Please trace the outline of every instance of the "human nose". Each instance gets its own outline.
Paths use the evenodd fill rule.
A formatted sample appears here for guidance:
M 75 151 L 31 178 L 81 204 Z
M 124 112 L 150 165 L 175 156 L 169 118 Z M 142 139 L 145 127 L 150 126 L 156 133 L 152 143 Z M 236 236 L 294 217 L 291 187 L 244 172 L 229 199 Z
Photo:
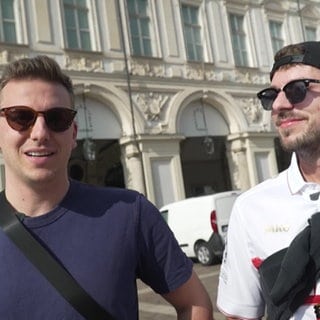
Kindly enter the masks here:
M 49 131 L 50 131 L 46 124 L 44 116 L 42 114 L 38 114 L 36 119 L 32 127 L 31 128 L 30 137 L 32 140 L 39 141 L 43 141 L 48 139 L 49 135 Z
M 293 108 L 293 104 L 290 102 L 286 96 L 285 92 L 282 89 L 278 94 L 276 98 L 273 103 L 272 108 L 272 112 L 275 113 L 285 109 L 291 109 Z

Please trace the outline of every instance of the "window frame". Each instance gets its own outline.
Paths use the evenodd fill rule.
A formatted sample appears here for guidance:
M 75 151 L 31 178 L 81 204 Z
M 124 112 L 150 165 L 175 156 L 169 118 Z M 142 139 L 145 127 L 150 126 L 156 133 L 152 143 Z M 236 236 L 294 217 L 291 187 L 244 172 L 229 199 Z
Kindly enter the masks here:
M 268 47 L 270 51 L 270 63 L 273 64 L 273 57 L 275 53 L 274 50 L 272 41 L 272 37 L 269 25 L 269 21 L 281 22 L 282 26 L 282 32 L 284 43 L 283 41 L 283 46 L 287 45 L 290 38 L 291 38 L 291 34 L 289 24 L 288 17 L 279 5 L 279 7 L 276 7 L 272 6 L 271 9 L 268 5 L 266 8 L 266 12 L 265 19 L 266 17 L 266 22 L 268 25 L 268 29 L 265 31 L 268 32 Z
M 160 50 L 159 48 L 160 40 L 158 37 L 158 29 L 156 10 L 155 5 L 153 1 L 147 0 L 147 11 L 148 25 L 148 29 L 150 40 L 150 54 L 146 54 L 146 53 L 142 45 L 143 41 L 141 41 L 141 33 L 139 33 L 139 44 L 140 52 L 135 52 L 134 49 L 133 36 L 131 28 L 131 22 L 129 9 L 127 0 L 123 0 L 125 10 L 127 27 L 128 37 L 131 55 L 136 57 L 147 58 L 158 58 Z M 135 4 L 136 6 L 136 0 L 134 0 Z M 143 50 L 140 49 L 143 48 Z
M 88 31 L 90 48 L 83 47 L 81 41 L 79 44 L 79 39 L 81 39 L 80 32 L 79 34 L 79 29 L 76 29 L 77 37 L 77 48 L 69 46 L 69 40 L 66 21 L 65 6 L 64 0 L 60 0 L 60 8 L 62 20 L 63 28 L 64 43 L 64 47 L 66 50 L 81 51 L 88 52 L 92 52 L 100 50 L 100 45 L 96 39 L 99 39 L 97 27 L 99 26 L 97 19 L 95 1 L 89 0 L 85 0 L 86 6 L 85 11 L 86 9 L 87 17 Z M 78 6 L 73 3 L 72 6 L 76 7 Z M 78 0 L 72 0 L 74 2 Z
M 188 3 L 185 2 L 181 4 L 180 13 L 181 11 L 181 19 L 182 27 L 184 38 L 185 51 L 186 55 L 188 61 L 195 62 L 204 62 L 205 56 L 205 52 L 203 32 L 203 25 L 201 22 L 201 9 L 200 5 Z M 197 20 L 195 25 L 193 21 L 185 21 L 183 12 L 184 8 L 189 9 L 196 9 L 197 11 L 196 16 L 197 14 Z M 191 33 L 192 41 L 188 43 L 186 28 L 187 27 L 191 28 Z M 198 37 L 200 41 L 198 44 L 196 40 L 197 36 Z M 191 15 L 190 10 L 189 10 L 188 14 L 190 19 Z M 192 47 L 192 52 L 190 52 L 190 44 Z M 199 31 L 197 35 L 195 35 L 195 31 Z M 201 52 L 197 49 L 197 48 L 201 48 Z
M 0 35 L 0 43 L 4 43 L 10 45 L 20 45 L 27 44 L 27 38 L 26 15 L 25 4 L 23 0 L 13 0 L 13 12 L 14 16 L 15 32 L 15 40 L 14 42 L 10 41 L 10 42 L 6 41 L 4 37 L 4 32 L 2 16 L 0 13 L 0 24 L 1 28 Z
M 274 54 L 284 46 L 285 40 L 284 42 L 283 29 L 283 23 L 277 20 L 273 19 L 269 19 L 268 22 L 271 42 L 273 53 Z M 277 31 L 275 27 L 276 25 L 276 27 L 280 26 L 280 33 L 278 33 L 279 29 Z M 276 34 L 272 32 L 276 30 Z
M 228 19 L 230 31 L 231 44 L 232 46 L 234 61 L 236 67 L 250 67 L 249 49 L 248 42 L 248 37 L 249 37 L 245 22 L 245 15 L 241 13 L 230 11 L 228 13 Z M 241 18 L 241 23 L 242 27 L 241 30 L 236 31 L 235 29 L 236 33 L 235 35 L 234 32 L 231 18 L 233 18 L 233 17 L 237 18 Z M 238 43 L 240 39 L 240 45 L 241 47 L 236 48 L 234 43 L 236 39 Z M 237 24 L 239 24 L 239 21 L 237 21 Z
M 3 42 L 10 43 L 12 44 L 17 43 L 17 31 L 16 22 L 15 5 L 15 1 L 13 0 L 11 0 L 12 4 L 12 12 L 13 18 L 5 17 L 3 17 L 3 12 L 6 10 L 3 10 L 3 6 L 5 5 L 2 1 L 0 4 L 0 20 L 1 24 L 0 33 L 0 41 Z M 6 31 L 5 25 L 8 24 L 12 26 L 13 23 L 14 35 L 14 39 L 13 41 L 9 41 L 8 36 L 6 36 L 6 34 L 5 29 Z
M 306 25 L 305 24 L 304 29 L 305 41 L 317 41 L 317 36 L 318 32 L 316 31 L 318 31 L 316 26 Z M 308 30 L 312 31 L 313 33 L 314 31 L 314 38 L 311 39 L 308 35 L 309 34 Z

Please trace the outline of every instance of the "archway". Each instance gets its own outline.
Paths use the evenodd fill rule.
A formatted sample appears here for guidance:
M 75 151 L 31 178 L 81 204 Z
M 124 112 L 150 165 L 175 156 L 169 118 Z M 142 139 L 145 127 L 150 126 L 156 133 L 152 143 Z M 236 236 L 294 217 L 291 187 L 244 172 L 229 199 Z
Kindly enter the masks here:
M 209 104 L 198 100 L 191 103 L 184 108 L 181 114 L 179 124 L 179 131 L 187 138 L 180 143 L 180 154 L 186 197 L 196 196 L 229 190 L 231 189 L 231 181 L 226 152 L 226 138 L 229 133 L 228 124 L 220 112 Z
M 76 119 L 78 127 L 77 147 L 73 150 L 71 158 L 69 162 L 69 175 L 71 178 L 95 185 L 121 187 L 125 187 L 124 175 L 121 160 L 121 152 L 119 144 L 119 139 L 121 135 L 121 126 L 117 117 L 111 109 L 107 107 L 102 103 L 96 100 L 82 95 L 76 96 L 76 103 L 77 115 Z

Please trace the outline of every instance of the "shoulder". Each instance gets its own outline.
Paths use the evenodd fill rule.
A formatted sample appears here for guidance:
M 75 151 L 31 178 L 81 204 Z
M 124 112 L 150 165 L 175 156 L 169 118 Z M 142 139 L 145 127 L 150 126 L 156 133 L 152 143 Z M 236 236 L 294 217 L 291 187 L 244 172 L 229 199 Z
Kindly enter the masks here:
M 69 209 L 78 212 L 110 212 L 108 213 L 114 212 L 118 215 L 122 215 L 135 213 L 140 216 L 147 212 L 150 216 L 153 213 L 159 213 L 158 209 L 143 195 L 137 191 L 119 188 L 101 187 L 83 183 L 76 181 L 71 181 L 70 190 L 63 201 L 62 205 L 68 206 Z
M 69 192 L 70 194 L 85 195 L 86 197 L 101 198 L 109 199 L 111 196 L 117 199 L 121 198 L 124 199 L 133 200 L 141 196 L 139 192 L 132 190 L 120 188 L 97 186 L 77 181 L 71 180 L 71 183 Z
M 290 192 L 287 181 L 287 169 L 276 176 L 268 179 L 260 183 L 244 192 L 238 197 L 237 201 L 240 203 L 258 199 L 257 200 L 261 201 L 262 199 L 271 198 L 277 197 L 280 193 L 281 195 L 285 194 L 289 194 Z
M 92 204 L 103 203 L 123 205 L 130 205 L 144 201 L 148 202 L 144 196 L 140 193 L 134 190 L 119 188 L 97 186 L 76 181 L 71 181 L 71 186 L 66 198 L 73 201 L 90 201 Z
M 277 213 L 283 202 L 287 202 L 291 195 L 287 180 L 287 170 L 280 173 L 280 174 L 273 178 L 268 179 L 262 182 L 248 190 L 240 194 L 236 200 L 234 205 L 233 216 L 238 215 L 249 218 L 255 219 L 259 219 L 260 215 L 264 215 L 267 211 L 269 213 L 273 212 Z

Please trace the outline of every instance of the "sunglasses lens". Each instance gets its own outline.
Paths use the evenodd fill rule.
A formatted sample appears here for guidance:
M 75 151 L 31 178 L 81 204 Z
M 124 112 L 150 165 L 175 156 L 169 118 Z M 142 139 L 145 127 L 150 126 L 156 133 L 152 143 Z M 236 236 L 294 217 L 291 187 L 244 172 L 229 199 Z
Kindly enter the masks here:
M 45 112 L 45 117 L 46 123 L 49 129 L 56 132 L 62 132 L 68 129 L 71 125 L 76 114 L 76 111 L 72 110 L 73 109 L 61 108 L 54 108 Z
M 272 110 L 272 105 L 278 94 L 278 91 L 275 89 L 271 88 L 267 88 L 259 92 L 257 95 L 260 100 L 262 105 L 264 109 L 269 111 Z
M 35 111 L 31 108 L 22 106 L 18 106 L 16 107 L 11 107 L 2 109 L 9 125 L 13 129 L 17 131 L 23 131 L 27 130 L 34 125 L 37 118 L 38 114 L 43 114 L 47 127 L 51 130 L 55 132 L 62 132 L 68 129 L 71 125 L 73 121 L 77 111 L 67 108 L 53 108 L 46 111 L 40 112 Z
M 13 108 L 15 107 L 8 109 L 5 114 L 6 116 L 7 121 L 11 128 L 18 131 L 22 131 L 26 130 L 31 126 L 32 126 L 36 118 L 36 113 L 32 110 L 28 108 Z
M 299 103 L 303 101 L 305 99 L 307 91 L 307 87 L 306 83 L 300 80 L 298 81 L 296 81 L 292 82 L 285 86 L 284 90 L 287 98 L 292 104 Z

